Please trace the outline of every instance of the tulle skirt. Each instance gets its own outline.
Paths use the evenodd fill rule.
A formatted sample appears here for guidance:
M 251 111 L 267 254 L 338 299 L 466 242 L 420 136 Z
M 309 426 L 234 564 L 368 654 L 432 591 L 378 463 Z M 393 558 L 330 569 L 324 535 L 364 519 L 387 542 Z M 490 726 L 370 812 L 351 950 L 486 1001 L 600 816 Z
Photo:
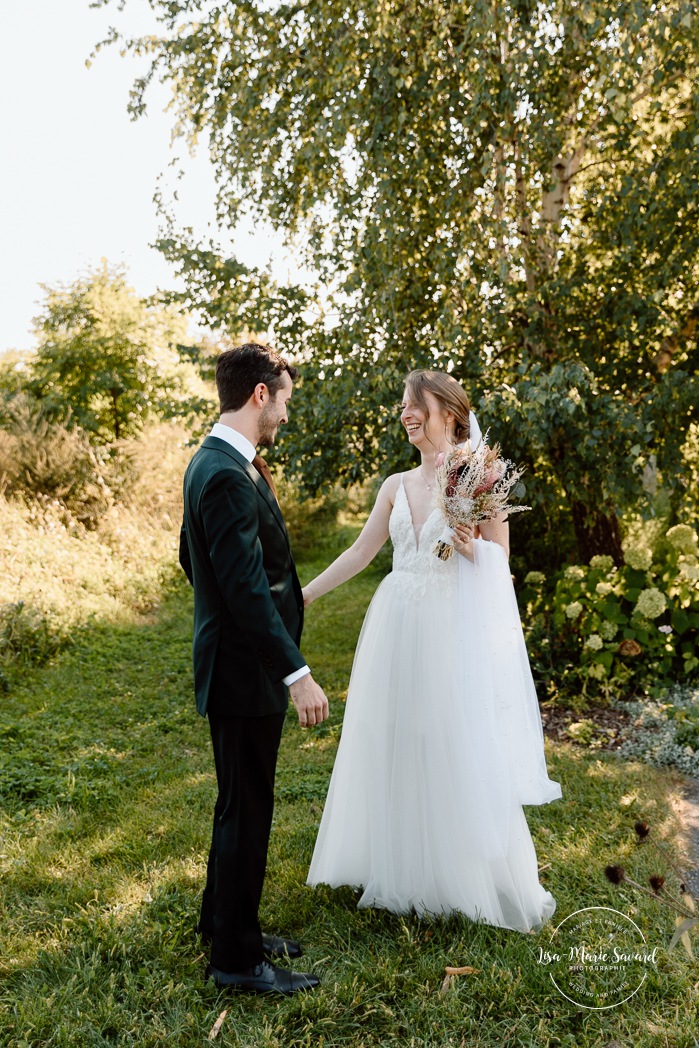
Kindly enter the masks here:
M 444 914 L 456 911 L 493 925 L 526 931 L 540 926 L 555 910 L 555 899 L 539 884 L 536 855 L 521 804 L 541 804 L 561 796 L 560 786 L 548 779 L 543 754 L 543 735 L 509 571 L 502 549 L 479 540 L 475 565 L 462 558 L 449 587 L 432 588 L 395 570 L 380 585 L 366 615 L 355 656 L 340 742 L 307 883 L 362 887 L 359 906 L 383 907 L 397 913 Z

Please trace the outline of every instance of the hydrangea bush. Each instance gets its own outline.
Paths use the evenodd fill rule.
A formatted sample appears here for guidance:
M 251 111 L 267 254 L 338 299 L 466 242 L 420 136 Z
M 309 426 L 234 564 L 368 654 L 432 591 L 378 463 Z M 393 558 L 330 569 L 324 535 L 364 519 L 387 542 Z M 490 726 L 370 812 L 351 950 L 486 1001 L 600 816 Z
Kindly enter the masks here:
M 686 681 L 696 676 L 699 665 L 697 638 L 699 630 L 699 545 L 696 530 L 683 523 L 670 528 L 652 548 L 633 543 L 624 549 L 624 565 L 618 568 L 608 556 L 594 556 L 588 566 L 570 565 L 549 579 L 542 572 L 530 571 L 520 592 L 528 646 L 540 694 L 573 705 L 584 705 L 587 700 L 657 692 L 672 681 Z

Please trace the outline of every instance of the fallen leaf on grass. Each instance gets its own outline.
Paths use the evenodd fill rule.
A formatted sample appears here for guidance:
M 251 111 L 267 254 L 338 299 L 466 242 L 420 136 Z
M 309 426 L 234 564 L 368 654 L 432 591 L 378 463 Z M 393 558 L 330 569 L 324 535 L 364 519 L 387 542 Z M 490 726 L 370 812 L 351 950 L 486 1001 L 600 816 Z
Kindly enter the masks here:
M 480 970 L 470 966 L 463 966 L 459 967 L 445 966 L 445 972 L 446 974 L 440 989 L 441 994 L 447 992 L 450 988 L 456 977 L 460 975 L 477 974 Z
M 213 1041 L 219 1033 L 225 1019 L 227 1015 L 228 1009 L 225 1009 L 219 1016 L 208 1035 L 208 1040 Z

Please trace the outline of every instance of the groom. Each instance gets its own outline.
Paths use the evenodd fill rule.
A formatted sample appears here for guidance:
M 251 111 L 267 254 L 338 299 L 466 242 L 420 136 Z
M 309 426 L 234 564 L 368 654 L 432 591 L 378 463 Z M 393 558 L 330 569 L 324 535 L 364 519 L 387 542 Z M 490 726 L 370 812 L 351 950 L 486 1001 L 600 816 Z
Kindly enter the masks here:
M 199 932 L 212 942 L 207 974 L 217 985 L 259 993 L 278 992 L 288 995 L 319 985 L 318 977 L 275 966 L 271 959 L 302 954 L 298 942 L 261 932 L 258 917 L 272 818 L 276 761 L 289 692 L 302 727 L 318 724 L 328 717 L 328 700 L 313 679 L 298 646 L 302 629 L 303 599 L 268 466 L 255 450 L 257 445 L 272 446 L 279 426 L 285 423 L 296 369 L 270 348 L 252 343 L 222 353 L 216 363 L 216 381 L 222 415 L 189 463 L 184 480 L 184 518 L 180 543 L 180 562 L 194 588 L 193 664 L 197 709 L 209 718 L 218 788 L 213 833 L 199 925 Z

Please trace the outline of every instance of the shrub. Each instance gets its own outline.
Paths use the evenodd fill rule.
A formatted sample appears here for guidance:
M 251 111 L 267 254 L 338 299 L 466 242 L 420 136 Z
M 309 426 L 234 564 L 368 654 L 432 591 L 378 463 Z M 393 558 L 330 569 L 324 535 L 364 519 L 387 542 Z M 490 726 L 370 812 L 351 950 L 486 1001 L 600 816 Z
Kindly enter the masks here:
M 630 545 L 624 551 L 624 566 L 616 568 L 610 557 L 595 556 L 587 566 L 571 565 L 546 580 L 537 571 L 527 574 L 520 596 L 525 608 L 525 624 L 528 630 L 528 644 L 534 670 L 544 693 L 572 705 L 583 705 L 588 699 L 648 692 L 694 674 L 698 668 L 697 637 L 699 630 L 699 562 L 696 531 L 684 523 L 668 530 L 654 550 L 642 545 Z
M 28 502 L 0 497 L 0 606 L 24 606 L 17 623 L 12 619 L 12 645 L 6 645 L 5 656 L 16 663 L 27 643 L 39 643 L 40 631 L 20 642 L 14 626 L 38 622 L 37 616 L 41 616 L 52 636 L 64 637 L 91 620 L 116 622 L 131 621 L 135 615 L 150 611 L 180 573 L 175 568 L 178 539 L 176 526 L 167 527 L 163 516 L 124 505 L 111 506 L 95 527 L 88 530 L 71 518 L 60 504 L 49 500 Z M 151 477 L 153 488 L 157 487 L 158 477 Z
M 655 699 L 646 699 L 624 704 L 624 708 L 631 716 L 631 726 L 625 733 L 626 737 L 617 752 L 622 759 L 637 759 L 659 767 L 674 767 L 686 774 L 699 777 L 699 688 L 674 686 Z
M 11 667 L 41 661 L 53 655 L 76 630 L 92 620 L 122 622 L 154 608 L 164 592 L 185 579 L 176 564 L 181 508 L 182 477 L 192 450 L 185 447 L 186 435 L 181 426 L 163 423 L 145 431 L 140 439 L 122 443 L 99 465 L 111 496 L 108 505 L 88 521 L 76 519 L 69 508 L 77 504 L 70 492 L 65 503 L 44 493 L 31 496 L 29 485 L 14 488 L 15 498 L 0 497 L 0 691 L 9 689 Z M 85 509 L 85 502 L 77 500 L 78 511 Z
M 94 527 L 103 513 L 113 502 L 112 493 L 105 479 L 105 461 L 98 458 L 84 433 L 79 428 L 69 428 L 63 423 L 49 420 L 40 405 L 22 394 L 5 402 L 3 409 L 3 427 L 0 431 L 0 492 L 30 500 L 60 502 L 76 520 L 88 527 Z
M 184 472 L 195 448 L 187 447 L 187 430 L 178 422 L 163 422 L 147 427 L 141 435 L 112 445 L 112 453 L 106 465 L 106 477 L 119 506 L 127 507 L 130 512 L 135 513 L 146 526 L 163 528 L 168 531 L 179 530 L 182 517 L 182 492 Z
M 7 665 L 13 662 L 24 664 L 40 664 L 46 661 L 64 645 L 65 638 L 39 609 L 27 606 L 23 601 L 0 603 L 0 665 Z
M 338 484 L 318 496 L 311 498 L 300 495 L 298 485 L 291 479 L 277 476 L 274 481 L 290 540 L 292 550 L 295 554 L 308 552 L 321 547 L 327 540 L 327 536 L 337 522 L 339 513 L 348 504 L 348 494 Z

